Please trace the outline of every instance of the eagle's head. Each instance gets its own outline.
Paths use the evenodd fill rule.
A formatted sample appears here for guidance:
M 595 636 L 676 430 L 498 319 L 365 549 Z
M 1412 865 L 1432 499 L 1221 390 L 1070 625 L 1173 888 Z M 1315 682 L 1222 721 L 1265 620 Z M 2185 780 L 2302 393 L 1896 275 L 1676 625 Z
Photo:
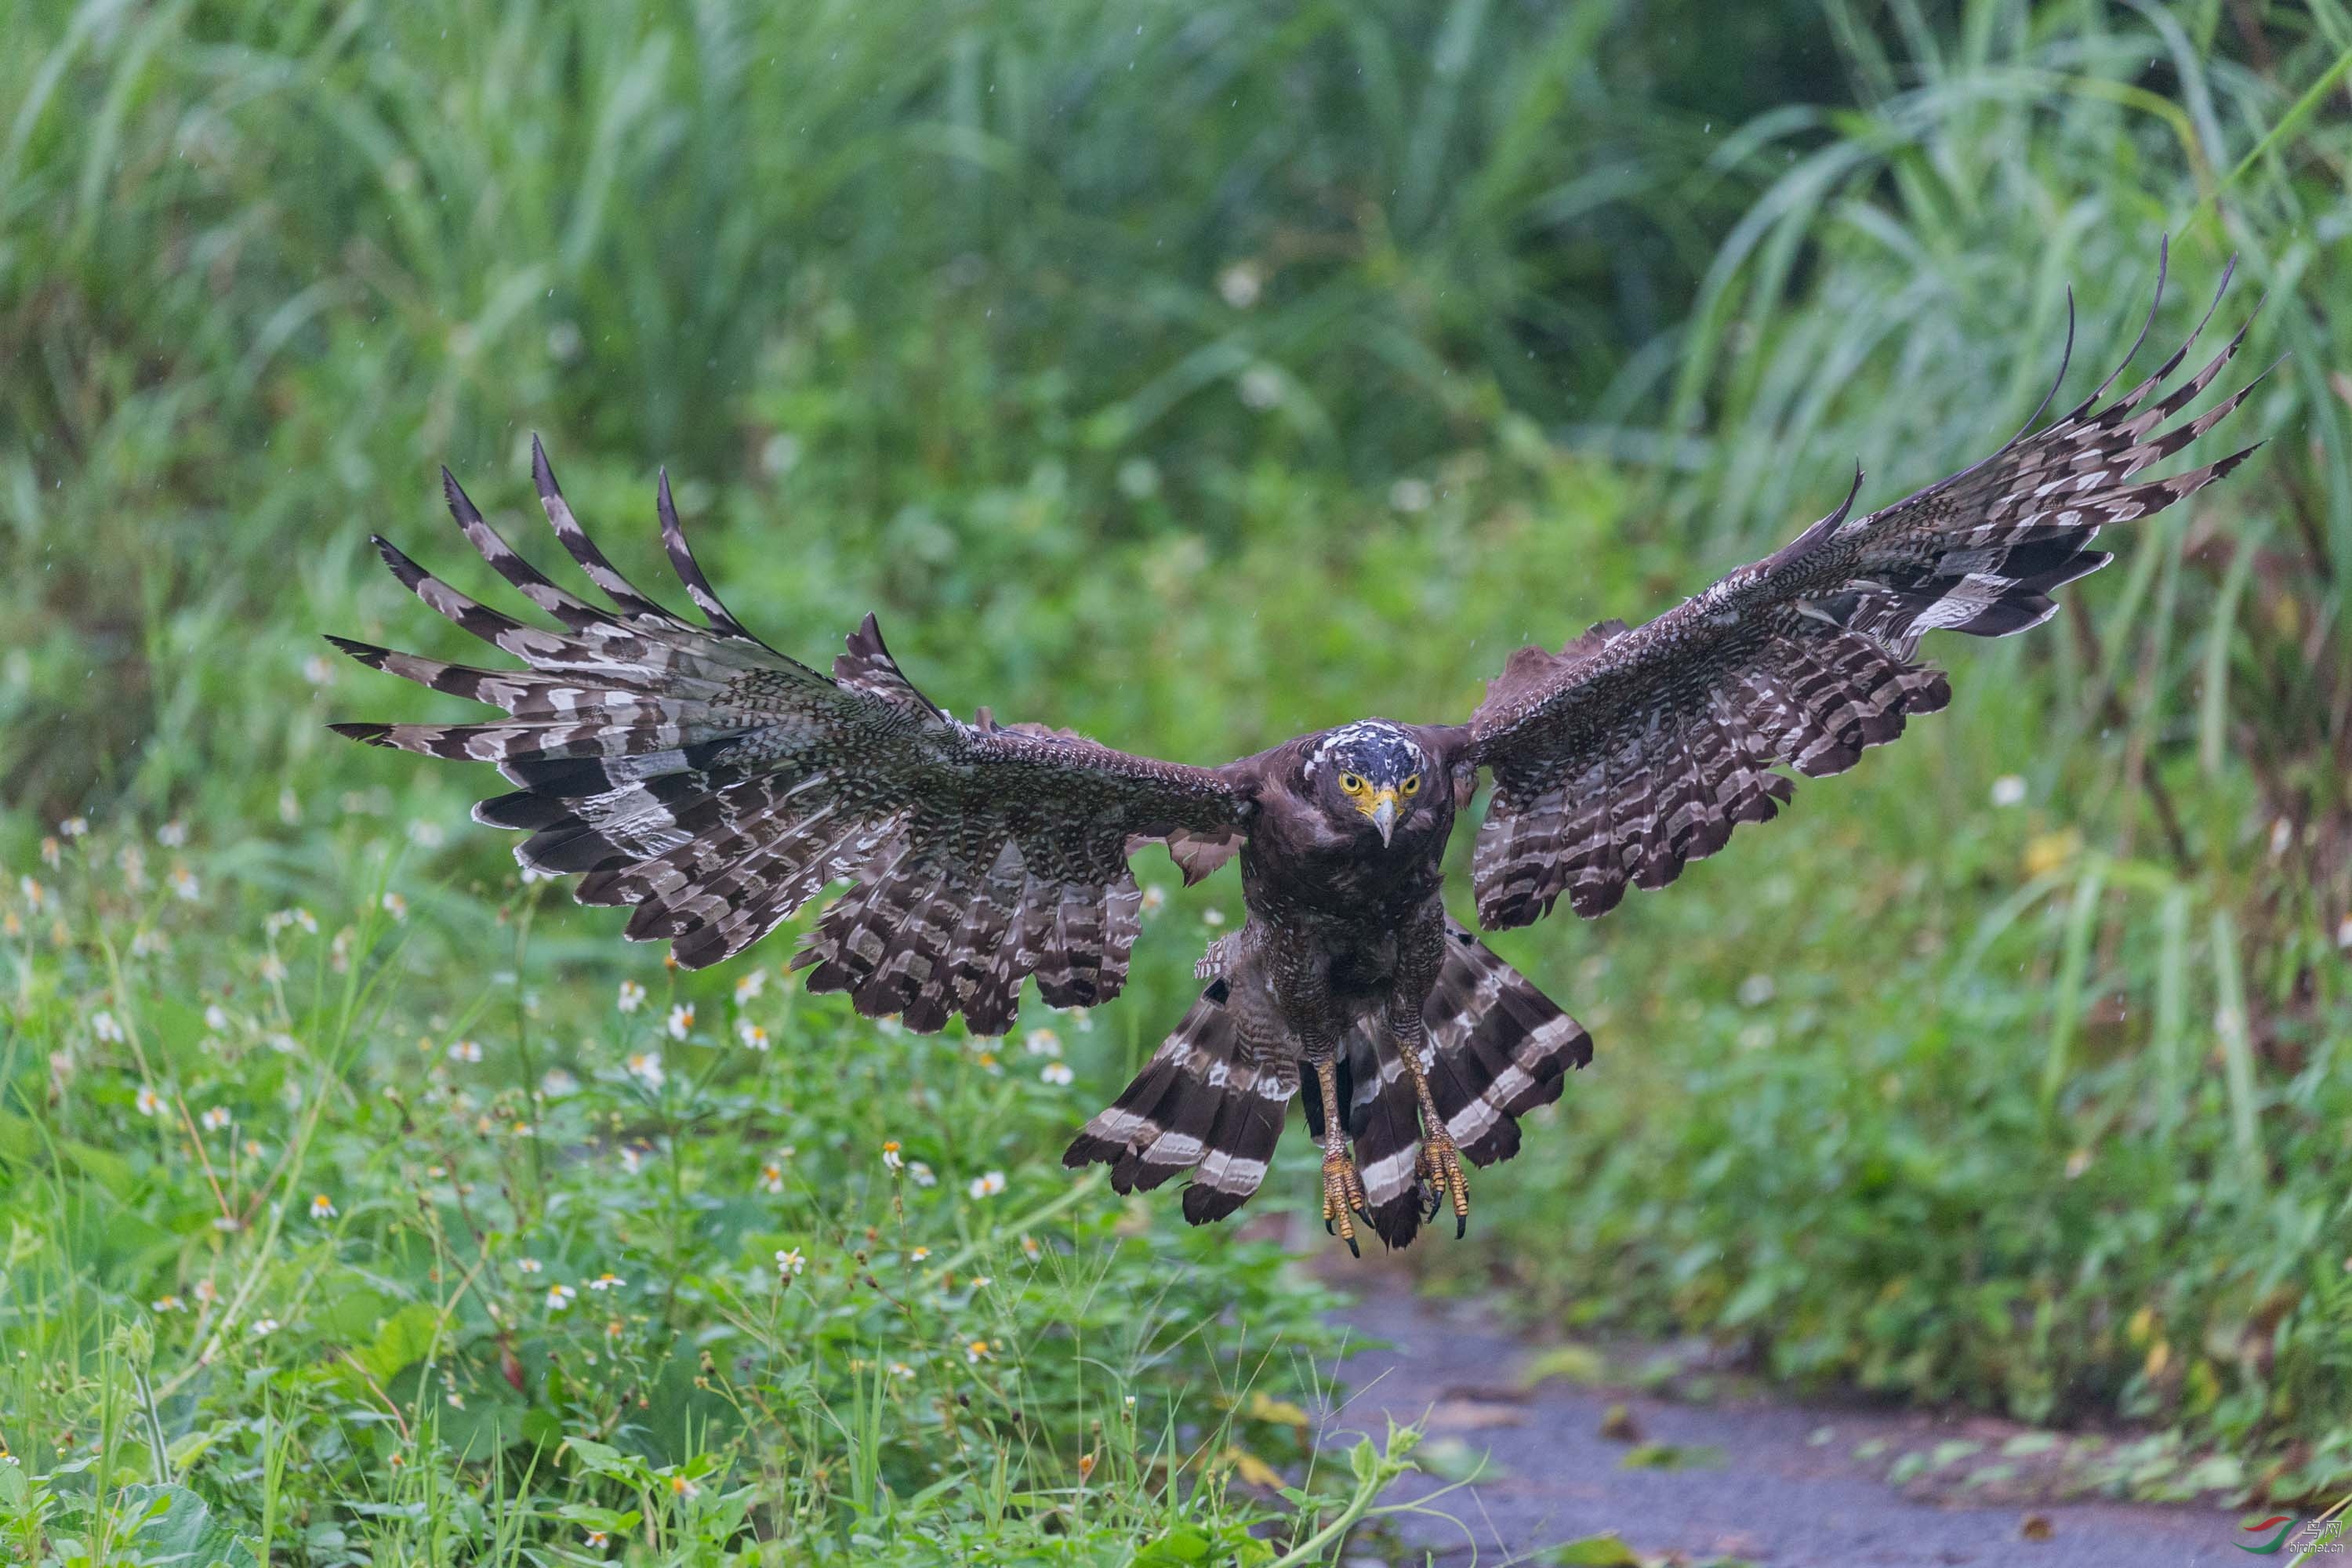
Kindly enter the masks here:
M 1402 727 L 1381 721 L 1366 721 L 1328 732 L 1310 748 L 1304 770 L 1308 796 L 1336 827 L 1357 833 L 1377 832 L 1384 847 L 1391 843 L 1398 825 L 1410 816 L 1436 786 L 1433 761 Z

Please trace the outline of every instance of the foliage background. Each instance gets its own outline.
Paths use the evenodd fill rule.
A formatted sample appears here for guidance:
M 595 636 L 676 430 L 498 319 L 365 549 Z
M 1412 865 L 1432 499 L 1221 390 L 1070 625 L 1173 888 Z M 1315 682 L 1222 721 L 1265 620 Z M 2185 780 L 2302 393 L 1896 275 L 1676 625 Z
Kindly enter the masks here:
M 730 1466 L 773 1550 L 929 1550 L 974 1531 L 1045 1551 L 1240 1529 L 1253 1506 L 1167 1468 L 1253 1445 L 1277 1452 L 1288 1427 L 1231 1428 L 1248 1375 L 1297 1392 L 1319 1300 L 1265 1251 L 1096 1194 L 1055 1216 L 1053 1257 L 990 1331 L 1040 1346 L 1042 1394 L 966 1454 L 934 1444 L 962 1386 L 971 1306 L 945 1285 L 918 1326 L 859 1295 L 859 1230 L 896 1211 L 876 1159 L 910 1075 L 986 1151 L 931 1152 L 952 1180 L 917 1216 L 1009 1259 L 1014 1217 L 961 1191 L 993 1160 L 1032 1209 L 1065 1191 L 1050 1163 L 1063 1129 L 1113 1089 L 1180 1007 L 1203 914 L 1238 910 L 1228 883 L 1174 900 L 1128 996 L 1081 1036 L 1062 1026 L 1078 1082 L 1053 1094 L 824 1010 L 746 998 L 778 1048 L 734 1046 L 732 973 L 696 983 L 695 1065 L 649 1100 L 625 1066 L 670 1003 L 669 982 L 597 913 L 520 886 L 492 836 L 463 824 L 468 781 L 341 746 L 328 719 L 436 711 L 430 700 L 327 666 L 315 631 L 457 651 L 384 578 L 364 542 L 383 529 L 434 563 L 457 558 L 436 512 L 435 463 L 511 523 L 539 431 L 617 559 L 652 581 L 651 478 L 666 463 L 714 579 L 783 647 L 817 656 L 869 605 L 935 696 L 1075 724 L 1116 743 L 1216 759 L 1366 710 L 1451 717 L 1507 648 L 1655 611 L 1836 500 L 1857 456 L 1880 503 L 1979 456 L 2022 421 L 2054 371 L 2071 283 L 2080 345 L 2102 374 L 2145 309 L 2159 236 L 2174 274 L 2152 342 L 2183 333 L 2237 256 L 2231 323 L 2265 298 L 2245 363 L 2288 355 L 2235 423 L 2262 458 L 2143 532 L 2048 633 L 1935 649 L 1955 668 L 1955 707 L 1596 927 L 1521 933 L 1505 950 L 1579 1012 L 1602 1051 L 1517 1163 L 1482 1182 L 1470 1246 L 1415 1249 L 1433 1288 L 1492 1292 L 1566 1326 L 1701 1330 L 1776 1373 L 2002 1408 L 2033 1420 L 2144 1422 L 2141 1489 L 2316 1492 L 2352 1471 L 2351 1106 L 2343 1081 L 2351 806 L 2346 74 L 2352 17 L 2337 1 L 567 6 L 35 3 L 0 12 L 0 822 L 13 970 L 0 1147 L 13 1229 L 0 1331 L 46 1369 L 0 1389 L 0 1434 L 47 1474 L 107 1434 L 47 1524 L 100 1517 L 109 1472 L 190 1484 L 247 1535 L 427 1556 L 453 1498 L 539 1500 L 509 1546 L 554 1540 L 556 1510 L 621 1508 L 628 1464 Z M 447 1308 L 434 1247 L 514 1268 L 572 1204 L 582 1277 L 592 1263 L 662 1282 L 642 1332 L 647 1379 L 725 1316 L 677 1282 L 722 1276 L 748 1291 L 780 1245 L 824 1254 L 792 1303 L 927 1347 L 919 1389 L 891 1398 L 737 1324 L 756 1384 L 814 1425 L 647 1428 L 569 1402 L 547 1359 L 594 1353 L 556 1326 Z M 433 1306 L 432 1367 L 528 1352 L 525 1405 L 565 1430 L 625 1441 L 609 1474 L 526 1443 L 389 1479 L 385 1405 L 423 1418 L 427 1379 L 372 1401 L 337 1367 L 419 1302 Z M 1059 1337 L 1090 1284 L 1182 1272 L 1176 1318 L 1230 1300 L 1299 1349 L 1259 1363 L 1145 1331 L 1090 1393 Z M 267 1230 L 218 1232 L 194 1126 L 143 1116 L 140 1090 L 233 1107 L 269 1152 Z M 249 1282 L 286 1329 L 233 1374 L 149 1303 L 199 1279 Z M 1125 1440 L 1127 1511 L 1069 1512 L 1128 1389 L 1158 1400 L 1163 1441 Z M 829 1169 L 761 1207 L 754 1173 L 774 1143 L 824 1149 Z M 658 1199 L 610 1181 L 633 1141 L 664 1155 Z M 639 1520 L 634 1535 L 682 1553 L 732 1524 Z M 202 1372 L 136 1426 L 145 1365 Z M 306 1188 L 337 1172 L 340 1223 L 302 1230 Z M 559 1057 L 586 1086 L 572 1111 L 550 1107 L 541 1073 Z M 336 1432 L 341 1447 L 287 1465 L 273 1432 Z M 413 1047 L 488 1047 L 478 1082 Z M 442 1204 L 368 1198 L 457 1171 Z M 483 1215 L 457 1216 L 457 1183 L 499 1186 Z M 547 1123 L 520 1183 L 512 1121 Z

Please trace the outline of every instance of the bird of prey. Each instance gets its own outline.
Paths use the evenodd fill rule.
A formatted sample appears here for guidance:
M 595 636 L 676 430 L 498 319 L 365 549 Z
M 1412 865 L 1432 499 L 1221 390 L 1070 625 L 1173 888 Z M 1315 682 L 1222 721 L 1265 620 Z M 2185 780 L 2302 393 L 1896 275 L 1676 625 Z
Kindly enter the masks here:
M 1465 1170 L 1516 1152 L 1520 1116 L 1553 1100 L 1592 1047 L 1583 1028 L 1445 910 L 1441 858 L 1485 771 L 1495 785 L 1474 846 L 1476 918 L 1488 930 L 1528 925 L 1565 900 L 1580 916 L 1601 916 L 1632 886 L 1655 889 L 1792 798 L 1788 774 L 1832 775 L 1948 700 L 1946 676 L 1913 657 L 1929 629 L 2000 637 L 2050 617 L 2053 591 L 2107 563 L 2089 543 L 2102 527 L 2147 517 L 2228 473 L 2253 447 L 2164 479 L 2133 478 L 2196 440 L 2252 392 L 2172 424 L 2241 347 L 2243 328 L 2208 365 L 2161 396 L 2197 336 L 2138 385 L 2102 405 L 2122 365 L 2080 405 L 1953 477 L 1864 516 L 1847 500 L 1783 547 L 1638 628 L 1604 621 L 1560 649 L 1516 651 L 1466 723 L 1360 720 L 1212 768 L 1149 759 L 1043 725 L 956 720 L 909 682 L 868 615 L 827 675 L 769 647 L 725 609 L 689 552 L 664 476 L 656 506 L 666 552 L 707 625 L 675 616 L 622 578 L 574 520 L 535 440 L 535 486 L 558 540 L 613 607 L 595 605 L 542 575 L 495 533 L 445 468 L 446 502 L 472 547 L 557 626 L 531 626 L 469 599 L 380 538 L 373 542 L 403 585 L 524 668 L 470 668 L 335 638 L 362 663 L 506 711 L 485 723 L 336 725 L 357 741 L 495 765 L 516 788 L 476 806 L 478 822 L 528 833 L 515 855 L 535 872 L 576 875 L 583 903 L 633 906 L 628 938 L 669 941 L 677 962 L 696 969 L 735 955 L 833 884 L 847 882 L 794 956 L 814 991 L 848 993 L 858 1011 L 931 1032 L 960 1013 L 980 1037 L 1010 1029 L 1026 977 L 1053 1008 L 1107 1003 L 1124 984 L 1140 903 L 1129 857 L 1159 842 L 1190 883 L 1238 854 L 1247 922 L 1202 956 L 1199 997 L 1116 1102 L 1085 1125 L 1065 1163 L 1105 1162 L 1122 1194 L 1191 1173 L 1181 1208 L 1196 1225 L 1234 1213 L 1260 1186 L 1294 1096 L 1322 1152 L 1323 1218 L 1354 1250 L 1360 1220 L 1394 1247 L 1449 1206 L 1460 1234 L 1469 1208 Z

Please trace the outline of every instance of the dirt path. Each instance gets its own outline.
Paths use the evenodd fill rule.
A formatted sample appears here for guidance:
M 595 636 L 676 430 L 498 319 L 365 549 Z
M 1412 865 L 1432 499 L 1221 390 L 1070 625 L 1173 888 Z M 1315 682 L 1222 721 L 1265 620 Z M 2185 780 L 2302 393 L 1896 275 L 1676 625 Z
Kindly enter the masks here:
M 1326 1420 L 1324 1442 L 1346 1445 L 1359 1433 L 1381 1434 L 1388 1419 L 1425 1422 L 1442 1468 L 1463 1472 L 1484 1451 L 1489 1477 L 1439 1501 L 1448 1520 L 1408 1519 L 1402 1531 L 1408 1544 L 1448 1567 L 1518 1561 L 1545 1547 L 1612 1531 L 1641 1554 L 1683 1553 L 1697 1564 L 1726 1557 L 1778 1568 L 1950 1568 L 2027 1564 L 2036 1568 L 2156 1568 L 2244 1561 L 2232 1546 L 2240 1516 L 2221 1510 L 2095 1502 L 1992 1506 L 1916 1500 L 1886 1483 L 1854 1450 L 1878 1438 L 1888 1454 L 1926 1449 L 1983 1424 L 1932 1415 L 1810 1407 L 1758 1399 L 1701 1406 L 1551 1379 L 1528 1390 L 1523 1373 L 1535 1352 L 1473 1310 L 1420 1300 L 1394 1276 L 1369 1285 L 1360 1275 L 1346 1282 L 1365 1294 L 1339 1317 L 1367 1339 L 1389 1343 L 1351 1356 L 1343 1373 L 1352 1396 Z M 1644 1442 L 1719 1452 L 1719 1462 L 1683 1469 L 1627 1468 L 1630 1443 L 1600 1435 L 1605 1414 L 1622 1404 Z M 1426 1474 L 1401 1482 L 1395 1500 L 1425 1495 L 1444 1484 Z M 2048 1539 L 2028 1538 L 2027 1515 L 2047 1521 Z

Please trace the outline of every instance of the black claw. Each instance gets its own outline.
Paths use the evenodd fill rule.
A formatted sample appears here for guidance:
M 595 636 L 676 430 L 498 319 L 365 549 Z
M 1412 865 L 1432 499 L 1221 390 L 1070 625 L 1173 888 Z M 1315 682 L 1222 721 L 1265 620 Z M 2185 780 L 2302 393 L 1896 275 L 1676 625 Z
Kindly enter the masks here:
M 1466 1235 L 1467 1219 L 1466 1215 L 1457 1215 L 1457 1228 L 1456 1233 L 1457 1240 L 1463 1239 Z
M 1325 1224 L 1327 1237 L 1336 1236 L 1337 1232 L 1333 1220 L 1326 1217 Z
M 1360 1258 L 1361 1255 L 1360 1249 L 1356 1239 L 1352 1235 L 1346 1238 L 1346 1242 L 1353 1258 Z

